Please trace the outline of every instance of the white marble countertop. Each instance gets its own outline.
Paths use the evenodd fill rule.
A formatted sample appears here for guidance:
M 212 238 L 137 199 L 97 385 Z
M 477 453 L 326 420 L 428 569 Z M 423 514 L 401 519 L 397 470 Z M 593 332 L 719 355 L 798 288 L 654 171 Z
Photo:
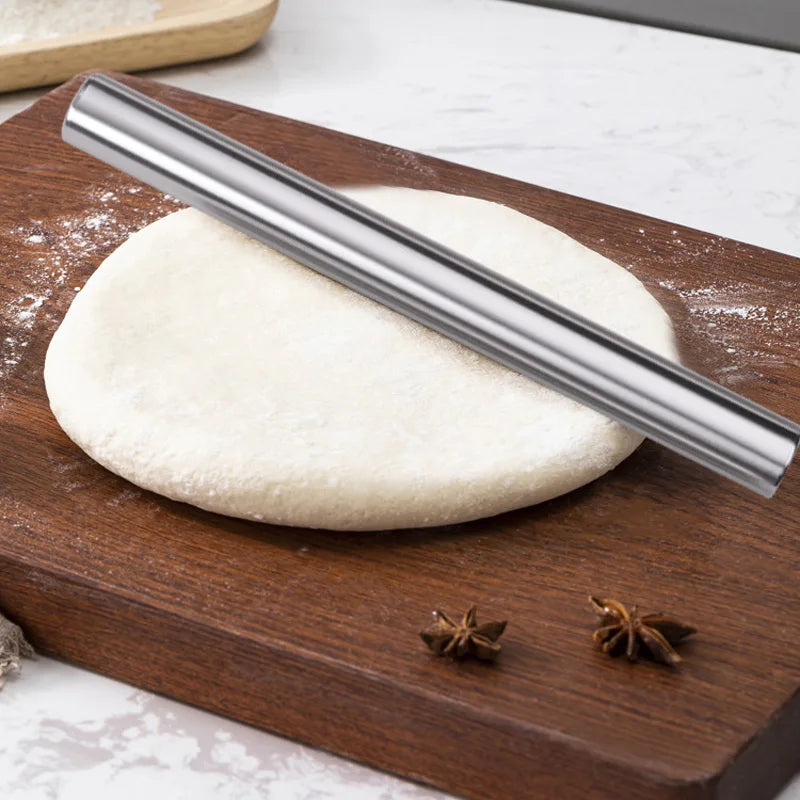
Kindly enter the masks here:
M 576 15 L 498 0 L 284 0 L 273 29 L 257 47 L 231 59 L 157 71 L 153 77 L 182 87 L 533 182 L 800 256 L 800 55 Z M 404 800 L 443 797 L 438 793 L 49 659 L 25 662 L 23 673 L 9 681 L 0 696 L 0 796 L 6 800 L 124 800 L 145 797 L 202 800 Z M 42 93 L 38 91 L 0 96 L 0 121 L 19 111 Z M 800 800 L 800 779 L 780 799 Z

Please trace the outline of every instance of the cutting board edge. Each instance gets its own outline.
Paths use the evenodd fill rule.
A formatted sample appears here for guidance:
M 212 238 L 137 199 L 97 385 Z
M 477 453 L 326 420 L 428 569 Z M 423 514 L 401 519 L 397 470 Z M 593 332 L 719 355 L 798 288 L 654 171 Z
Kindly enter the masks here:
M 107 586 L 48 569 L 34 567 L 23 558 L 15 558 L 0 550 L 0 611 L 22 626 L 38 654 L 50 657 L 308 745 L 450 792 L 490 800 L 500 795 L 473 792 L 471 783 L 453 788 L 453 762 L 447 762 L 438 780 L 432 764 L 420 771 L 404 768 L 405 760 L 384 748 L 376 757 L 374 733 L 366 732 L 363 742 L 339 741 L 335 733 L 323 738 L 305 735 L 300 725 L 263 717 L 257 702 L 241 698 L 239 707 L 229 698 L 198 698 L 193 683 L 183 686 L 172 677 L 180 673 L 196 638 L 206 638 L 211 643 L 227 639 L 233 649 L 259 662 L 277 658 L 286 661 L 284 688 L 291 692 L 291 681 L 301 668 L 324 672 L 326 692 L 340 684 L 346 688 L 340 696 L 347 699 L 373 697 L 378 700 L 385 686 L 402 696 L 392 706 L 403 711 L 399 718 L 408 736 L 412 738 L 420 723 L 408 710 L 422 707 L 419 701 L 432 700 L 431 695 L 329 659 L 317 659 L 302 650 L 281 650 L 279 644 L 217 628 L 213 624 L 142 599 L 113 593 Z M 523 785 L 531 786 L 542 772 L 539 766 L 532 768 L 530 762 L 563 765 L 563 770 L 574 768 L 576 759 L 587 758 L 591 769 L 579 769 L 580 776 L 592 774 L 584 788 L 587 797 L 617 797 L 612 794 L 591 794 L 597 779 L 605 774 L 609 787 L 614 779 L 643 792 L 629 796 L 664 800 L 743 800 L 743 794 L 717 794 L 717 787 L 736 762 L 737 753 L 717 770 L 679 778 L 600 754 L 579 741 L 538 726 L 519 726 L 518 721 L 482 713 L 453 701 L 448 714 L 442 715 L 443 704 L 430 706 L 438 724 L 448 719 L 451 738 L 456 741 L 465 724 L 485 727 L 487 741 L 472 739 L 473 757 L 460 762 L 461 777 L 479 780 L 481 764 L 493 737 L 511 736 L 531 749 L 507 756 L 509 773 L 518 779 L 524 764 L 530 773 Z M 65 636 L 57 597 L 71 596 L 68 614 L 82 616 L 81 629 L 92 630 L 107 610 L 113 610 L 89 654 L 75 651 Z M 175 661 L 161 660 L 161 677 L 143 681 L 139 676 L 140 654 L 159 650 L 169 654 Z M 183 660 L 171 651 L 182 633 L 187 635 Z M 770 736 L 772 719 L 754 740 Z M 130 658 L 118 649 L 121 641 L 131 646 Z M 536 749 L 551 751 L 536 759 L 531 756 Z M 323 716 L 317 723 L 331 729 L 330 721 Z M 479 765 L 471 774 L 465 769 L 464 763 Z M 308 723 L 307 711 L 302 709 L 302 726 Z M 348 710 L 356 716 L 360 708 L 349 706 Z M 434 658 L 421 649 L 420 658 Z M 746 797 L 757 800 L 762 796 L 753 794 Z M 374 714 L 375 706 L 363 706 Z M 796 732 L 800 736 L 800 712 Z M 502 795 L 509 800 L 517 795 Z

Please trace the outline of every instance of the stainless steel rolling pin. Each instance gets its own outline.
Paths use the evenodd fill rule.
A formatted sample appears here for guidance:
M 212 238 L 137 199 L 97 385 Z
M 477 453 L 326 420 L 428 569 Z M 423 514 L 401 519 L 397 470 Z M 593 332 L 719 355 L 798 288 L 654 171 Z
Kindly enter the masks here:
M 511 368 L 589 406 L 765 496 L 773 495 L 797 449 L 800 433 L 798 425 L 559 306 L 553 302 L 376 213 L 284 165 L 108 77 L 94 74 L 83 83 L 66 114 L 62 133 L 64 141 L 270 245 L 323 274 Z

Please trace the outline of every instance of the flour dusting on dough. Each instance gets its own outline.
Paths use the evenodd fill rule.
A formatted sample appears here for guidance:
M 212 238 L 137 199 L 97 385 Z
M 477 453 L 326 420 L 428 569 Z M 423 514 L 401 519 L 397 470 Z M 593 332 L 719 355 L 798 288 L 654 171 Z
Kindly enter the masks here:
M 134 236 L 107 258 L 78 295 L 51 343 L 44 371 L 52 409 L 63 428 L 95 460 L 141 487 L 220 513 L 281 524 L 352 530 L 434 525 L 465 521 L 546 500 L 602 475 L 633 451 L 643 437 L 593 411 L 511 371 L 347 289 L 191 208 L 160 220 Z M 506 207 L 473 198 L 402 189 L 350 189 L 353 197 L 406 225 L 674 359 L 676 355 L 671 325 L 663 309 L 632 274 L 558 231 Z M 103 236 L 122 192 L 97 197 L 106 208 L 92 233 Z

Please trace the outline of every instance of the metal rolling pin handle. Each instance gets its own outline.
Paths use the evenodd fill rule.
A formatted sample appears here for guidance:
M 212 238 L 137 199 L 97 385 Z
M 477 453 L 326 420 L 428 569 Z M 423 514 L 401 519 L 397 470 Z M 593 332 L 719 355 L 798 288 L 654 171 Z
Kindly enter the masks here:
M 634 344 L 463 257 L 375 213 L 299 173 L 107 77 L 95 75 L 85 81 L 66 114 L 62 134 L 66 142 L 272 246 L 325 275 L 529 377 L 543 383 L 639 431 L 670 448 L 768 497 L 774 493 L 798 446 L 800 426 Z

